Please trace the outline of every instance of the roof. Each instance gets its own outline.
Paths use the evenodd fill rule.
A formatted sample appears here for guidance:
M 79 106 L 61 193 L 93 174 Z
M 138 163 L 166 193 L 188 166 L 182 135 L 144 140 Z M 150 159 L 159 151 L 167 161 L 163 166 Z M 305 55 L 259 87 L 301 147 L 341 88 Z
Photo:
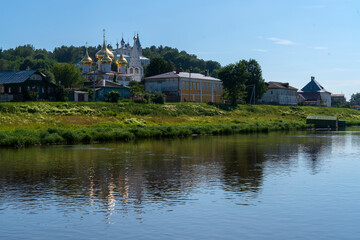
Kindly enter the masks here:
M 289 83 L 275 82 L 269 81 L 271 82 L 266 83 L 269 90 L 270 89 L 286 89 L 293 90 L 297 91 L 298 89 L 289 85 Z
M 319 84 L 315 79 L 316 78 L 312 78 L 310 82 L 301 89 L 301 91 L 306 92 L 315 92 L 320 91 L 327 92 L 324 87 Z
M 0 84 L 7 84 L 18 83 L 22 83 L 26 81 L 30 76 L 37 72 L 36 70 L 29 70 L 25 71 L 21 71 L 5 72 L 0 72 Z
M 344 94 L 331 94 L 331 97 L 344 97 Z
M 311 115 L 307 117 L 307 119 L 322 120 L 337 120 L 339 119 L 335 116 L 311 116 Z
M 106 80 L 101 80 L 97 82 L 95 86 L 96 87 L 110 87 L 125 88 L 130 88 L 128 87 L 123 85 L 112 81 Z
M 200 80 L 219 81 L 222 81 L 219 79 L 215 78 L 198 73 L 196 73 L 182 72 L 177 73 L 174 71 L 166 73 L 165 73 L 149 77 L 145 78 L 145 80 L 158 79 L 177 78 L 185 78 L 190 79 L 188 78 Z

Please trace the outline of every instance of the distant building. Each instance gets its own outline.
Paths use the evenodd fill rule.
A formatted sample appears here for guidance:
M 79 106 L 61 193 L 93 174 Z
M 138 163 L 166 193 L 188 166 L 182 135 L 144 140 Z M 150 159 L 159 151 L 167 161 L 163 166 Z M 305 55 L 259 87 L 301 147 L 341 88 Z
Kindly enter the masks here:
M 325 88 L 318 83 L 315 79 L 316 78 L 312 76 L 310 82 L 298 92 L 299 96 L 299 103 L 301 103 L 305 105 L 318 106 L 325 106 L 330 107 L 331 105 L 331 93 L 325 90 Z
M 134 36 L 134 43 L 133 47 L 130 47 L 130 43 L 126 44 L 122 38 L 121 44 L 121 48 L 119 50 L 119 44 L 117 44 L 117 49 L 114 51 L 109 50 L 106 45 L 105 36 L 105 32 L 104 32 L 102 48 L 96 53 L 97 63 L 96 61 L 97 70 L 92 71 L 93 60 L 89 56 L 87 49 L 84 57 L 81 61 L 83 76 L 87 77 L 91 81 L 95 81 L 99 79 L 114 80 L 122 84 L 127 86 L 130 81 L 134 80 L 140 82 L 144 74 L 144 70 L 143 66 L 149 64 L 150 60 L 142 56 L 142 50 L 139 38 L 139 36 Z M 115 56 L 117 67 L 117 71 L 111 71 L 111 65 Z
M 80 85 L 75 88 L 73 88 L 73 90 L 80 89 L 84 87 L 87 87 L 94 90 L 95 93 L 94 98 L 95 101 L 105 101 L 111 91 L 115 91 L 119 93 L 120 95 L 120 100 L 126 98 L 130 98 L 131 96 L 131 92 L 129 87 L 121 85 L 121 84 L 111 81 L 102 79 L 102 80 L 93 81 L 89 82 L 86 82 L 81 85 Z
M 338 105 L 342 106 L 346 105 L 346 99 L 344 95 L 345 94 L 331 94 L 331 100 L 332 106 L 337 107 Z
M 39 99 L 51 100 L 51 101 L 55 100 L 55 93 L 56 85 L 46 80 L 46 75 L 40 71 L 32 70 L 26 71 L 0 72 L 0 101 L 23 101 L 26 96 L 26 92 L 32 91 L 37 93 Z
M 68 95 L 69 101 L 80 102 L 88 102 L 89 100 L 89 95 L 87 91 L 70 90 Z
M 206 72 L 204 76 L 203 74 L 174 71 L 170 72 L 145 78 L 145 91 L 154 93 L 155 92 L 163 92 L 166 96 L 166 101 L 171 102 L 222 102 L 223 89 L 222 80 L 208 76 Z
M 288 84 L 290 83 L 272 82 L 267 82 L 266 85 L 268 89 L 263 96 L 259 101 L 259 103 L 269 104 L 280 105 L 296 105 L 298 104 L 297 99 L 297 91 L 298 89 L 293 87 Z

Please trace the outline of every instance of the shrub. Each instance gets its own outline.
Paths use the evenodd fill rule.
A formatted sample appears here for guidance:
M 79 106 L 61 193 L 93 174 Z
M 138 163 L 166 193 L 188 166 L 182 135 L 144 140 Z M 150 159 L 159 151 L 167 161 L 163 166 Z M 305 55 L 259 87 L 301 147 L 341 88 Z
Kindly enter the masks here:
M 23 97 L 24 101 L 36 101 L 38 98 L 38 93 L 36 91 L 26 90 L 23 93 Z
M 164 94 L 160 92 L 155 92 L 151 98 L 151 101 L 156 104 L 164 104 L 165 102 L 165 94 Z
M 110 91 L 108 95 L 106 101 L 115 103 L 118 102 L 118 101 L 120 97 L 120 93 L 116 91 Z

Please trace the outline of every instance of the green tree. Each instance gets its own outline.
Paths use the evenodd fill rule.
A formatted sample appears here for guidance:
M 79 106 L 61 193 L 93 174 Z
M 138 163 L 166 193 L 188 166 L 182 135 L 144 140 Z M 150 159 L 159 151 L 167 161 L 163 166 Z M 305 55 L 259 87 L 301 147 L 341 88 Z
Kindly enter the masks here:
M 58 85 L 55 90 L 55 96 L 57 101 L 67 101 L 68 99 L 68 93 L 65 88 L 61 85 Z
M 133 97 L 140 94 L 144 94 L 145 93 L 144 86 L 144 85 L 138 82 L 133 80 L 134 81 L 130 81 L 128 85 L 131 91 L 131 94 Z
M 110 91 L 107 97 L 106 101 L 115 103 L 118 102 L 118 101 L 120 97 L 120 93 L 116 91 Z
M 54 75 L 56 83 L 56 84 L 60 84 L 66 88 L 69 88 L 78 84 L 82 81 L 84 80 L 81 76 L 80 68 L 79 70 L 75 65 L 68 63 L 56 63 L 51 69 L 51 71 Z
M 173 64 L 171 62 L 167 61 L 160 57 L 155 57 L 150 60 L 150 64 L 147 66 L 145 74 L 146 77 L 157 75 L 163 73 L 169 72 L 174 70 L 175 68 Z
M 266 91 L 267 91 L 267 86 L 266 88 L 265 82 L 262 76 L 262 71 L 260 66 L 256 60 L 252 59 L 248 60 L 250 61 L 242 60 L 247 67 L 247 70 L 249 74 L 249 77 L 247 83 L 246 82 L 247 87 L 246 89 L 247 93 L 245 97 L 245 99 L 246 103 L 250 103 L 251 98 L 254 85 L 255 87 L 255 97 L 254 95 L 256 101 L 261 98 Z
M 156 104 L 163 104 L 165 103 L 165 99 L 166 97 L 164 93 L 158 92 L 156 92 L 152 95 L 151 100 L 152 102 Z
M 220 70 L 218 74 L 219 78 L 222 80 L 224 89 L 227 97 L 230 101 L 232 105 L 237 105 L 240 101 L 244 99 L 246 87 L 249 77 L 249 73 L 247 70 L 247 66 L 244 61 L 240 61 L 240 62 L 234 64 L 230 64 L 226 66 L 221 69 Z
M 360 93 L 354 93 L 356 94 L 352 94 L 350 100 L 350 104 L 353 105 L 360 105 Z

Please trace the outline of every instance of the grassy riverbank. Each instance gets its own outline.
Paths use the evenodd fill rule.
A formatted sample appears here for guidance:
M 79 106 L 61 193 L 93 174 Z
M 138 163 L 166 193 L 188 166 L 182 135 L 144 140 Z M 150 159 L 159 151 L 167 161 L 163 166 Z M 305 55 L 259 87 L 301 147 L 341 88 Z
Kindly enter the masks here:
M 221 134 L 263 132 L 279 130 L 302 129 L 306 127 L 305 120 L 308 115 L 326 115 L 337 116 L 342 120 L 346 120 L 348 124 L 360 124 L 360 111 L 340 108 L 304 107 L 290 107 L 259 105 L 255 106 L 241 105 L 235 108 L 224 105 L 219 106 L 215 105 L 190 103 L 181 103 L 160 105 L 152 104 L 138 104 L 130 102 L 110 103 L 99 102 L 95 103 L 73 103 L 31 102 L 29 103 L 0 103 L 0 146 L 8 146 L 17 147 L 44 144 L 61 144 L 84 143 L 111 141 L 125 141 L 142 138 L 178 137 L 196 134 Z

